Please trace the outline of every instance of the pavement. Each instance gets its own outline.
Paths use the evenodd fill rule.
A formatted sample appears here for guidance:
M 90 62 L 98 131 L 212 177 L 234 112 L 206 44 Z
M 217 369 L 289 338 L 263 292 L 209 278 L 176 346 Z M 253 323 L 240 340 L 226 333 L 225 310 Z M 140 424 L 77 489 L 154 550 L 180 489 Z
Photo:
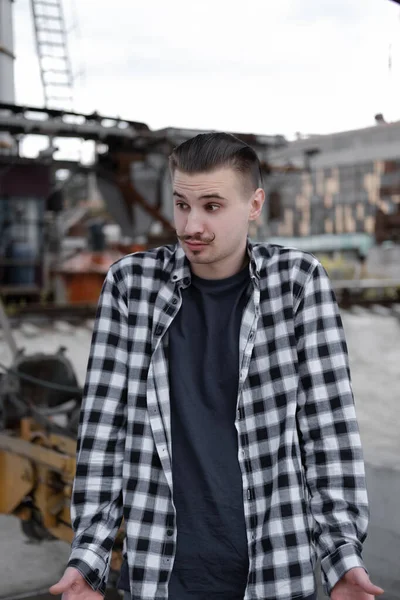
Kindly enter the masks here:
M 34 544 L 27 541 L 22 532 L 19 519 L 11 516 L 0 515 L 0 598 L 7 597 L 14 598 L 31 592 L 47 590 L 52 584 L 57 582 L 64 570 L 69 554 L 69 546 L 61 541 L 55 541 Z
M 351 372 L 358 420 L 363 444 L 365 459 L 371 466 L 388 468 L 400 472 L 400 331 L 400 311 L 398 305 L 393 309 L 378 307 L 373 311 L 361 308 L 342 312 L 343 321 L 349 352 Z
M 400 369 L 400 312 L 378 307 L 374 310 L 359 308 L 341 312 L 346 333 L 357 412 L 365 456 L 371 511 L 369 534 L 365 546 L 364 557 L 372 580 L 385 589 L 384 600 L 400 600 Z M 44 591 L 58 579 L 64 569 L 69 553 L 68 545 L 59 541 L 45 542 L 39 545 L 30 544 L 23 538 L 18 519 L 0 514 L 0 598 L 10 598 L 17 600 L 22 596 L 33 595 L 36 590 Z M 88 322 L 78 327 L 58 326 L 36 335 L 34 330 L 19 329 L 14 332 L 18 347 L 24 346 L 27 353 L 56 351 L 61 344 L 67 348 L 67 354 L 74 364 L 79 382 L 83 383 L 89 349 L 92 323 Z M 11 358 L 4 340 L 0 339 L 0 362 L 8 364 Z M 44 596 L 36 595 L 35 600 L 49 600 Z

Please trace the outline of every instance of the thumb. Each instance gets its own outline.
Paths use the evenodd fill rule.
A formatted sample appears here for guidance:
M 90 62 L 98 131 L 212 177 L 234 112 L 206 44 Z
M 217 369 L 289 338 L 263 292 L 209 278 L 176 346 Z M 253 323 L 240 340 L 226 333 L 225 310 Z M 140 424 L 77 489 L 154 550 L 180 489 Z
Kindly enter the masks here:
M 374 596 L 383 594 L 384 590 L 377 586 L 372 583 L 368 575 L 364 569 L 354 569 L 352 574 L 354 583 L 360 587 L 366 593 Z
M 69 591 L 71 587 L 77 580 L 80 574 L 76 569 L 72 568 L 67 568 L 64 574 L 58 582 L 49 589 L 50 594 L 54 595 L 58 595 L 63 593 Z

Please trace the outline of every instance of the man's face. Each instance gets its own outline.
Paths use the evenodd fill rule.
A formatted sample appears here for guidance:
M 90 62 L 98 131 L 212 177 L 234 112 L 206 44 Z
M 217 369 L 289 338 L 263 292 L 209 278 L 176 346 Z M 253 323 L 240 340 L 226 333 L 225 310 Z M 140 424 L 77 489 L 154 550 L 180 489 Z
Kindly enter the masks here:
M 233 274 L 231 265 L 244 260 L 249 221 L 259 217 L 264 198 L 263 190 L 251 191 L 250 186 L 246 186 L 242 176 L 230 168 L 221 168 L 211 172 L 191 174 L 176 170 L 173 177 L 174 215 L 175 226 L 179 239 L 195 273 L 206 278 L 228 277 Z

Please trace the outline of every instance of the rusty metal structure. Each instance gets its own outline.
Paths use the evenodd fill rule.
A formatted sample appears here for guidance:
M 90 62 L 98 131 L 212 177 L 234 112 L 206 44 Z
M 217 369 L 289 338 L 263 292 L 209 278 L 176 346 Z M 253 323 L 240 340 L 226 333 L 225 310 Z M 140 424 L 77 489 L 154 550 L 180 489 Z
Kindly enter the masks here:
M 52 236 L 52 231 L 60 215 L 64 215 L 63 182 L 57 181 L 57 173 L 62 169 L 68 172 L 67 182 L 77 176 L 87 182 L 90 173 L 94 173 L 107 210 L 113 220 L 120 225 L 122 235 L 131 240 L 131 245 L 155 245 L 175 240 L 168 168 L 168 156 L 175 146 L 198 132 L 190 130 L 168 129 L 153 131 L 144 123 L 108 117 L 96 114 L 81 114 L 71 111 L 20 106 L 0 102 L 0 132 L 6 132 L 15 139 L 31 134 L 41 135 L 56 140 L 60 138 L 76 138 L 93 141 L 96 145 L 96 156 L 93 165 L 84 166 L 78 162 L 54 160 L 52 153 L 40 156 L 36 159 L 28 159 L 15 155 L 0 158 L 0 228 L 2 232 L 0 248 L 0 293 L 15 296 L 18 292 L 36 298 L 51 291 L 51 274 L 44 258 L 48 252 L 47 240 L 62 237 L 59 233 Z M 264 136 L 236 134 L 256 149 L 262 160 L 265 173 L 269 174 L 268 153 L 271 148 L 279 148 L 287 142 L 280 136 Z M 158 226 L 157 236 L 153 232 L 155 222 Z

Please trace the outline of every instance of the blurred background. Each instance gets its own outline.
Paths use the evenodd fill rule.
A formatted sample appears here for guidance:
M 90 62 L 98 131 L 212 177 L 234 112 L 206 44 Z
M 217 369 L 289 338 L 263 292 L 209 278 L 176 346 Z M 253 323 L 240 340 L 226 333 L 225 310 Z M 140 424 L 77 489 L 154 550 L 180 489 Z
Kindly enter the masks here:
M 400 600 L 400 433 L 400 2 L 389 0 L 310 0 L 248 1 L 118 0 L 0 0 L 0 599 L 47 599 L 46 591 L 64 571 L 72 535 L 69 518 L 78 418 L 96 303 L 108 267 L 126 253 L 174 242 L 173 211 L 167 157 L 176 145 L 201 131 L 222 130 L 234 133 L 254 147 L 262 163 L 266 201 L 263 215 L 250 231 L 252 240 L 285 244 L 314 253 L 328 270 L 339 302 L 349 347 L 354 391 L 366 461 L 372 520 L 364 556 L 373 581 L 384 588 L 387 600 Z M 122 530 L 114 549 L 108 598 L 118 597 L 115 584 L 121 562 Z

